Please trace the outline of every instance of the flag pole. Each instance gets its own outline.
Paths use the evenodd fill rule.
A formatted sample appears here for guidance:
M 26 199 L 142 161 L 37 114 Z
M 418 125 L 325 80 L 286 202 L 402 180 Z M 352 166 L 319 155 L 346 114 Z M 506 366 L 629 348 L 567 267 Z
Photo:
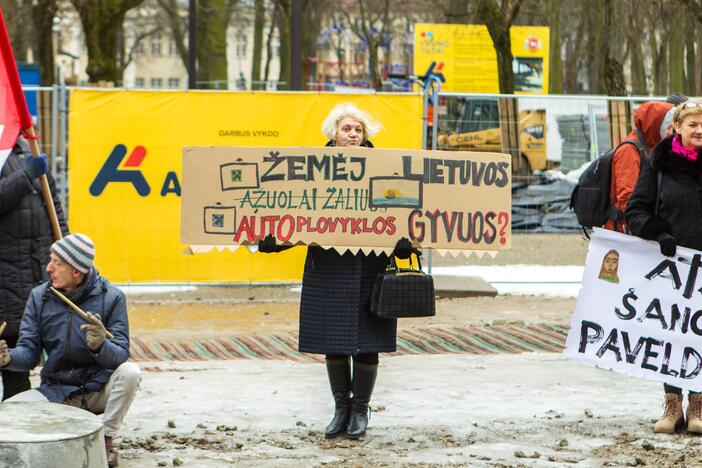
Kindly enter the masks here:
M 52 230 L 55 240 L 59 240 L 62 238 L 62 234 L 49 184 L 46 174 L 42 174 L 39 179 L 42 193 L 51 225 Z M 40 153 L 41 153 L 37 141 L 37 137 L 33 126 L 31 126 L 24 130 L 30 146 L 32 157 L 39 157 Z

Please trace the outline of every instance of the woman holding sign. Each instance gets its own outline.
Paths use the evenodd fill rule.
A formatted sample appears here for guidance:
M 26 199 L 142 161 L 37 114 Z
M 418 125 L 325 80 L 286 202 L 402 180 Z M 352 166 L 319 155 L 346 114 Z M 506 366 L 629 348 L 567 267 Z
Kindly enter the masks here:
M 345 434 L 354 440 L 364 436 L 368 422 L 369 403 L 376 379 L 379 359 L 378 353 L 396 351 L 396 319 L 380 318 L 370 313 L 370 298 L 374 282 L 379 272 L 386 268 L 389 258 L 386 254 L 340 253 L 333 249 L 326 250 L 319 247 L 309 247 L 303 277 L 300 310 L 299 351 L 309 353 L 325 354 L 328 378 L 335 404 L 334 417 L 325 432 L 326 439 Z M 380 125 L 373 122 L 366 113 L 351 104 L 340 104 L 334 107 L 323 123 L 322 131 L 329 140 L 326 146 L 374 148 L 368 138 L 379 131 Z M 404 237 L 397 244 L 393 253 L 397 258 L 406 259 L 413 253 L 420 254 Z M 259 252 L 278 252 L 286 247 L 275 246 L 275 238 L 269 235 L 259 243 Z
M 626 210 L 626 221 L 632 233 L 641 238 L 658 241 L 662 255 L 673 257 L 678 245 L 702 251 L 702 143 L 702 99 L 692 99 L 677 106 L 673 118 L 673 123 L 676 133 L 660 142 L 653 150 L 648 161 L 643 163 L 640 177 Z M 663 417 L 654 424 L 654 432 L 672 433 L 685 425 L 682 404 L 682 389 L 665 384 L 665 408 Z M 702 433 L 702 394 L 690 391 L 688 399 L 687 418 L 687 431 Z

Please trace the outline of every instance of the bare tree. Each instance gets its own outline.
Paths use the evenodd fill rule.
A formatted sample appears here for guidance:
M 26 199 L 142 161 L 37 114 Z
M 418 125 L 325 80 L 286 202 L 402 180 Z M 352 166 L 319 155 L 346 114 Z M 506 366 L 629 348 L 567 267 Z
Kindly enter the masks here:
M 126 13 L 131 9 L 140 5 L 145 0 L 70 0 L 80 17 L 85 37 L 86 46 L 88 50 L 88 65 L 86 71 L 91 83 L 104 82 L 118 83 L 121 78 L 118 62 L 119 54 L 120 36 Z
M 368 63 L 371 86 L 377 90 L 382 90 L 382 83 L 379 65 L 379 49 L 382 41 L 386 39 L 391 25 L 390 16 L 391 0 L 377 0 L 373 2 L 366 0 L 357 0 L 353 6 L 345 5 L 341 8 L 347 23 L 355 35 L 365 44 L 368 55 Z
M 198 0 L 197 5 L 196 23 L 197 45 L 196 55 L 197 61 L 197 80 L 204 88 L 213 87 L 219 83 L 227 81 L 227 63 L 226 59 L 227 41 L 227 30 L 234 11 L 240 0 Z M 164 11 L 168 20 L 168 25 L 183 63 L 187 69 L 188 63 L 188 49 L 185 43 L 187 36 L 187 14 L 176 0 L 158 0 L 158 4 Z
M 560 23 L 562 2 L 559 0 L 548 0 L 546 6 L 548 17 L 548 22 L 550 29 L 550 35 L 549 56 L 550 60 L 549 71 L 549 93 L 554 94 L 559 94 L 563 92 L 563 67 L 561 53 L 561 36 Z
M 254 34 L 252 64 L 251 79 L 252 89 L 260 89 L 262 53 L 263 43 L 263 35 L 265 24 L 265 0 L 255 0 L 254 9 Z
M 264 69 L 264 74 L 263 81 L 268 82 L 270 75 L 270 66 L 273 54 L 273 38 L 276 28 L 278 22 L 277 15 L 277 9 L 273 9 L 272 15 L 269 29 L 267 34 L 266 45 L 266 61 Z
M 184 67 L 188 68 L 188 49 L 186 45 L 187 31 L 186 23 L 187 21 L 187 11 L 183 11 L 179 6 L 176 0 L 157 0 L 158 4 L 167 16 L 168 24 L 179 55 Z
M 118 53 L 119 76 L 122 76 L 127 67 L 132 63 L 137 53 L 146 39 L 162 34 L 166 28 L 167 21 L 163 16 L 163 12 L 152 4 L 148 0 L 138 8 L 133 9 L 127 17 L 129 20 L 129 31 L 128 38 L 124 26 L 120 29 Z
M 493 42 L 497 57 L 498 65 L 498 73 L 500 92 L 508 94 L 514 92 L 514 81 L 512 64 L 513 58 L 511 47 L 510 28 L 517 18 L 519 11 L 524 0 L 503 0 L 499 2 L 496 0 L 477 0 L 477 17 L 486 25 Z

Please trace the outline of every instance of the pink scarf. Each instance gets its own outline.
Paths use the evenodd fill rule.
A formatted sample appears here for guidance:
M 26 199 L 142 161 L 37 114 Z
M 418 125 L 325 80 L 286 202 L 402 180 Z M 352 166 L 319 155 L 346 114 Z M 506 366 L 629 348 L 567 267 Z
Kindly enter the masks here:
M 697 160 L 698 154 L 698 148 L 687 148 L 682 145 L 681 137 L 680 133 L 673 138 L 672 145 L 672 152 L 680 156 L 693 162 Z

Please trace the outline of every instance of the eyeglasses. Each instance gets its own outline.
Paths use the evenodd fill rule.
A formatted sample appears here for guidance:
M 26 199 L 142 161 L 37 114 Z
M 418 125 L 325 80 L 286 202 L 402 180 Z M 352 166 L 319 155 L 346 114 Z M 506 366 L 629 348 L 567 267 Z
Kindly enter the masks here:
M 684 102 L 682 106 L 682 110 L 690 108 L 702 108 L 702 103 L 694 102 Z

